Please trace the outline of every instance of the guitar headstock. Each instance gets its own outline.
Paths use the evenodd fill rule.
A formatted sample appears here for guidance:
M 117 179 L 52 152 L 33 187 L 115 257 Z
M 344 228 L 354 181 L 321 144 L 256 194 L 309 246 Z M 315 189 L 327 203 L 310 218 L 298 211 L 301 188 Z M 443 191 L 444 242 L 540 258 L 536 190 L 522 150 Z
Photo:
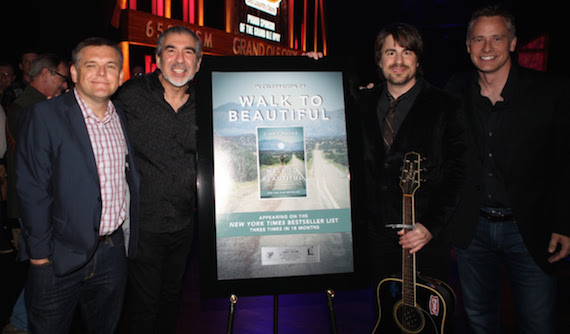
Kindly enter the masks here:
M 413 195 L 420 186 L 421 179 L 420 176 L 421 166 L 420 168 L 421 161 L 421 157 L 419 153 L 413 152 L 409 152 L 404 155 L 403 162 L 402 171 L 400 179 L 400 186 L 404 194 Z

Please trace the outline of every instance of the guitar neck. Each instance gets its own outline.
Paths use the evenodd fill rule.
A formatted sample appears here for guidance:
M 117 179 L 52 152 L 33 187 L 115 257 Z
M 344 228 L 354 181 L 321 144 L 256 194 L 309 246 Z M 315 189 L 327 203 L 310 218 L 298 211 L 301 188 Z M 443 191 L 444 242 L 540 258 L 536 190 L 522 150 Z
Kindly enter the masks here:
M 410 254 L 408 249 L 402 249 L 402 298 L 403 304 L 411 307 L 415 306 L 416 302 L 415 284 L 416 282 L 416 271 L 415 254 Z M 414 195 L 403 194 L 403 224 L 407 226 L 415 225 L 414 199 Z M 413 229 L 405 229 L 405 233 L 410 231 Z

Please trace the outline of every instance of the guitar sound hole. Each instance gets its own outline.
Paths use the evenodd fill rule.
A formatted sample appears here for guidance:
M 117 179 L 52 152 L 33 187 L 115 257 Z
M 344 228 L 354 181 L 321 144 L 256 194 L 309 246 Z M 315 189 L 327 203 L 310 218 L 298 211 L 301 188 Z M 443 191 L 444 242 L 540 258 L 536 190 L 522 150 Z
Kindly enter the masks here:
M 425 319 L 421 311 L 414 307 L 405 305 L 401 301 L 395 305 L 394 309 L 394 313 L 395 321 L 399 328 L 408 333 L 418 333 L 422 331 L 424 327 L 425 323 Z

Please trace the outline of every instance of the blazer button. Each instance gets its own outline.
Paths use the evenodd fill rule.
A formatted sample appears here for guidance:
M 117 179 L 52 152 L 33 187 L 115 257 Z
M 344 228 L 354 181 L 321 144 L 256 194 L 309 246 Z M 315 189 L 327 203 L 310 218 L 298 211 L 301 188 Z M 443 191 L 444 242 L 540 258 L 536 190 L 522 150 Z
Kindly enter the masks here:
M 390 164 L 388 163 L 384 163 L 383 167 L 386 169 L 390 168 Z
M 382 191 L 387 191 L 388 187 L 385 185 L 384 184 L 381 188 Z
M 99 202 L 102 202 L 101 196 L 98 196 L 97 199 Z

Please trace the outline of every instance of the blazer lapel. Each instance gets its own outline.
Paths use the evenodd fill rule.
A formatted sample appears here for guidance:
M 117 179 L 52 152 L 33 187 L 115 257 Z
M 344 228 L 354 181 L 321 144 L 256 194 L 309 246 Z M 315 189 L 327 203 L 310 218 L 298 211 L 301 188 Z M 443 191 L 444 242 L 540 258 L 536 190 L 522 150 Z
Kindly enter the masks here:
M 84 161 L 88 162 L 87 166 L 94 175 L 98 177 L 96 162 L 89 136 L 83 115 L 73 92 L 69 92 L 66 97 L 65 101 L 66 105 L 66 113 L 70 126 L 71 131 L 76 139 L 76 143 L 80 146 L 81 150 L 85 157 Z
M 405 147 L 409 138 L 414 137 L 414 135 L 410 133 L 418 123 L 422 121 L 422 119 L 425 109 L 424 96 L 426 96 L 426 92 L 430 90 L 430 85 L 426 82 L 424 82 L 424 86 L 416 97 L 410 109 L 403 120 L 396 132 L 393 143 L 389 151 L 395 150 L 397 153 L 402 151 L 400 147 Z M 427 94 L 429 97 L 429 91 Z
M 369 92 L 371 94 L 367 96 L 365 108 L 364 106 L 363 110 L 369 111 L 365 115 L 364 123 L 374 127 L 377 130 L 373 131 L 370 131 L 370 140 L 375 144 L 376 150 L 375 154 L 380 154 L 383 156 L 386 152 L 382 136 L 381 127 L 381 121 L 378 116 L 377 108 L 379 99 L 384 90 L 379 88 L 380 87 L 375 87 L 373 91 Z
M 397 128 L 393 143 L 390 150 L 402 151 L 398 147 L 407 145 L 407 141 L 410 137 L 411 133 L 418 122 L 422 122 L 422 118 L 426 117 L 425 114 L 426 105 L 429 105 L 429 99 L 431 95 L 431 86 L 428 82 L 421 79 L 423 81 L 421 89 L 417 94 L 410 108 L 399 127 Z M 411 137 L 414 137 L 413 133 Z
M 479 159 L 483 159 L 484 151 L 484 144 L 482 136 L 484 133 L 484 128 L 476 114 L 476 112 L 473 106 L 473 100 L 471 88 L 471 85 L 469 85 L 465 92 L 464 97 L 464 111 L 466 126 L 469 130 L 469 135 L 471 138 L 472 144 L 476 146 L 477 156 L 478 154 Z

